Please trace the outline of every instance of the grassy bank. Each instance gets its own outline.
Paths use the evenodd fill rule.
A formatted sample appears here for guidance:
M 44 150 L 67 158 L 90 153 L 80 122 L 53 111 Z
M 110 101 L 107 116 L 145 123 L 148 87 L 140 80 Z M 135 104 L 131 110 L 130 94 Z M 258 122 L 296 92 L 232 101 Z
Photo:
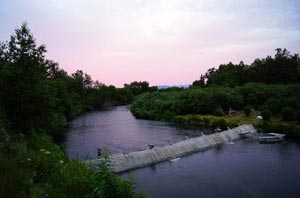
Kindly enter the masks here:
M 293 138 L 300 138 L 300 125 L 295 122 L 286 122 L 282 121 L 279 117 L 272 117 L 269 121 L 257 120 L 256 116 L 261 114 L 257 111 L 251 113 L 250 116 L 246 116 L 243 112 L 236 112 L 230 115 L 217 116 L 211 115 L 181 115 L 172 117 L 169 121 L 170 121 L 182 124 L 194 125 L 198 125 L 202 127 L 207 127 L 224 129 L 235 127 L 242 124 L 252 124 L 256 128 L 257 128 L 259 132 L 274 132 L 287 134 L 288 137 Z
M 219 128 L 224 130 L 228 127 L 232 128 L 242 124 L 251 124 L 260 132 L 272 132 L 283 133 L 287 135 L 287 137 L 300 139 L 300 125 L 296 122 L 288 122 L 284 121 L 279 117 L 271 117 L 269 121 L 263 120 L 257 120 L 256 116 L 262 114 L 258 111 L 251 112 L 250 116 L 246 116 L 244 112 L 240 111 L 236 112 L 229 115 L 216 116 L 214 115 L 189 114 L 185 115 L 175 115 L 167 114 L 160 116 L 158 120 L 175 122 L 175 123 L 194 126 L 205 127 L 214 129 Z
M 87 166 L 77 161 L 70 160 L 58 145 L 54 144 L 50 136 L 43 134 L 38 134 L 33 133 L 29 135 L 19 134 L 8 135 L 3 129 L 0 134 L 0 185 L 0 197 L 139 197 L 135 193 L 134 184 L 133 180 L 121 180 L 107 168 L 106 161 L 99 165 L 99 170 L 97 173 Z

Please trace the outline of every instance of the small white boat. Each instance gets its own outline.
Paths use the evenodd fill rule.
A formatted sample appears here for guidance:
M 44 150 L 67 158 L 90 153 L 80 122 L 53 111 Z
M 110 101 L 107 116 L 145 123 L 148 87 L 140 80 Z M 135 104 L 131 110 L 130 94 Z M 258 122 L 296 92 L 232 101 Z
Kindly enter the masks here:
M 282 142 L 284 139 L 285 134 L 273 133 L 269 133 L 265 134 L 261 136 L 258 137 L 259 143 L 273 143 Z

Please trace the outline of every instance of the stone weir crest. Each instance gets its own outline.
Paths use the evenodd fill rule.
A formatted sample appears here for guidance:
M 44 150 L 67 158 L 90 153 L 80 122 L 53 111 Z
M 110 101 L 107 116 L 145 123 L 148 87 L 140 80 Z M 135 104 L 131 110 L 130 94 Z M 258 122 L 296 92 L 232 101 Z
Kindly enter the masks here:
M 140 151 L 133 152 L 125 154 L 123 153 L 114 154 L 109 156 L 111 168 L 113 172 L 118 173 L 133 169 L 142 167 L 164 161 L 172 159 L 196 152 L 213 147 L 220 144 L 235 141 L 241 139 L 242 137 L 256 133 L 256 129 L 251 125 L 240 125 L 240 126 L 220 132 L 208 135 L 201 135 L 203 136 L 188 139 L 169 145 L 161 147 L 155 147 L 151 149 Z M 91 165 L 96 165 L 104 159 L 98 158 L 100 159 L 91 160 L 87 162 L 93 164 Z

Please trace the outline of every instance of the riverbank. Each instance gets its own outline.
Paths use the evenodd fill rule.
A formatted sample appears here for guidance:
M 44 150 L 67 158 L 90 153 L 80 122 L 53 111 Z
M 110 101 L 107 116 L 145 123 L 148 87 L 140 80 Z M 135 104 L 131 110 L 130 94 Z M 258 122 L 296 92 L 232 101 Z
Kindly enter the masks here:
M 300 93 L 300 84 L 276 85 L 257 83 L 249 83 L 240 86 L 230 87 L 219 86 L 197 87 L 191 87 L 190 89 L 178 91 L 168 91 L 142 94 L 135 99 L 131 107 L 132 112 L 136 118 L 170 121 L 178 123 L 184 123 L 197 125 L 201 125 L 207 127 L 226 129 L 227 126 L 232 127 L 242 123 L 251 124 L 263 131 L 271 131 L 285 133 L 290 137 L 300 137 L 300 97 L 298 93 Z M 250 115 L 249 118 L 245 115 L 253 111 L 257 115 Z M 264 120 L 255 120 L 257 116 L 262 116 Z
M 68 157 L 60 146 L 54 143 L 49 135 L 43 133 L 19 134 L 0 129 L 0 197 L 135 197 L 139 196 L 135 193 L 133 180 L 122 180 L 116 175 L 112 173 L 105 163 L 98 165 L 99 171 L 96 173 L 84 164 L 76 160 L 72 160 Z
M 295 138 L 300 139 L 300 125 L 296 122 L 285 122 L 276 117 L 270 118 L 272 119 L 268 121 L 257 119 L 256 118 L 257 115 L 260 115 L 260 112 L 252 112 L 248 117 L 242 112 L 236 112 L 229 115 L 220 116 L 208 115 L 185 115 L 175 116 L 169 120 L 178 123 L 192 125 L 196 125 L 208 127 L 212 127 L 214 129 L 218 128 L 222 129 L 226 129 L 228 127 L 232 128 L 242 124 L 251 124 L 260 132 L 273 132 L 282 133 L 286 134 L 288 138 Z
M 154 120 L 170 121 L 174 123 L 198 127 L 204 128 L 203 127 L 209 128 L 212 130 L 220 129 L 223 130 L 227 129 L 227 127 L 233 128 L 238 126 L 242 124 L 250 124 L 254 126 L 259 132 L 265 132 L 269 133 L 270 132 L 283 133 L 287 135 L 287 138 L 293 138 L 300 139 L 300 125 L 296 122 L 286 122 L 281 120 L 280 117 L 272 117 L 269 121 L 257 119 L 257 117 L 261 113 L 258 111 L 253 111 L 248 117 L 241 111 L 237 111 L 228 115 L 217 116 L 213 115 L 187 114 L 188 115 L 169 115 L 161 116 Z

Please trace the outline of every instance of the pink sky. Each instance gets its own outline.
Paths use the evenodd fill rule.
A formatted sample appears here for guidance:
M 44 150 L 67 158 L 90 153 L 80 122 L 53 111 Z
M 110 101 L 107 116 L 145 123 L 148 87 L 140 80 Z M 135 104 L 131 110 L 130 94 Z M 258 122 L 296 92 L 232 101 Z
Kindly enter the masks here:
M 59 63 L 61 68 L 70 73 L 80 69 L 91 75 L 94 80 L 120 87 L 129 82 L 146 80 L 152 85 L 167 85 L 190 84 L 208 69 L 230 61 L 237 63 L 241 60 L 249 64 L 256 58 L 275 54 L 274 48 L 286 48 L 293 53 L 300 53 L 300 4 L 298 0 L 272 0 L 264 1 L 258 0 L 244 1 L 228 0 L 224 1 L 210 0 L 110 0 L 42 0 L 32 0 L 20 1 L 2 0 L 0 4 L 0 41 L 8 40 L 14 29 L 20 26 L 22 22 L 27 21 L 32 32 L 40 44 L 46 44 L 48 52 L 47 57 Z

